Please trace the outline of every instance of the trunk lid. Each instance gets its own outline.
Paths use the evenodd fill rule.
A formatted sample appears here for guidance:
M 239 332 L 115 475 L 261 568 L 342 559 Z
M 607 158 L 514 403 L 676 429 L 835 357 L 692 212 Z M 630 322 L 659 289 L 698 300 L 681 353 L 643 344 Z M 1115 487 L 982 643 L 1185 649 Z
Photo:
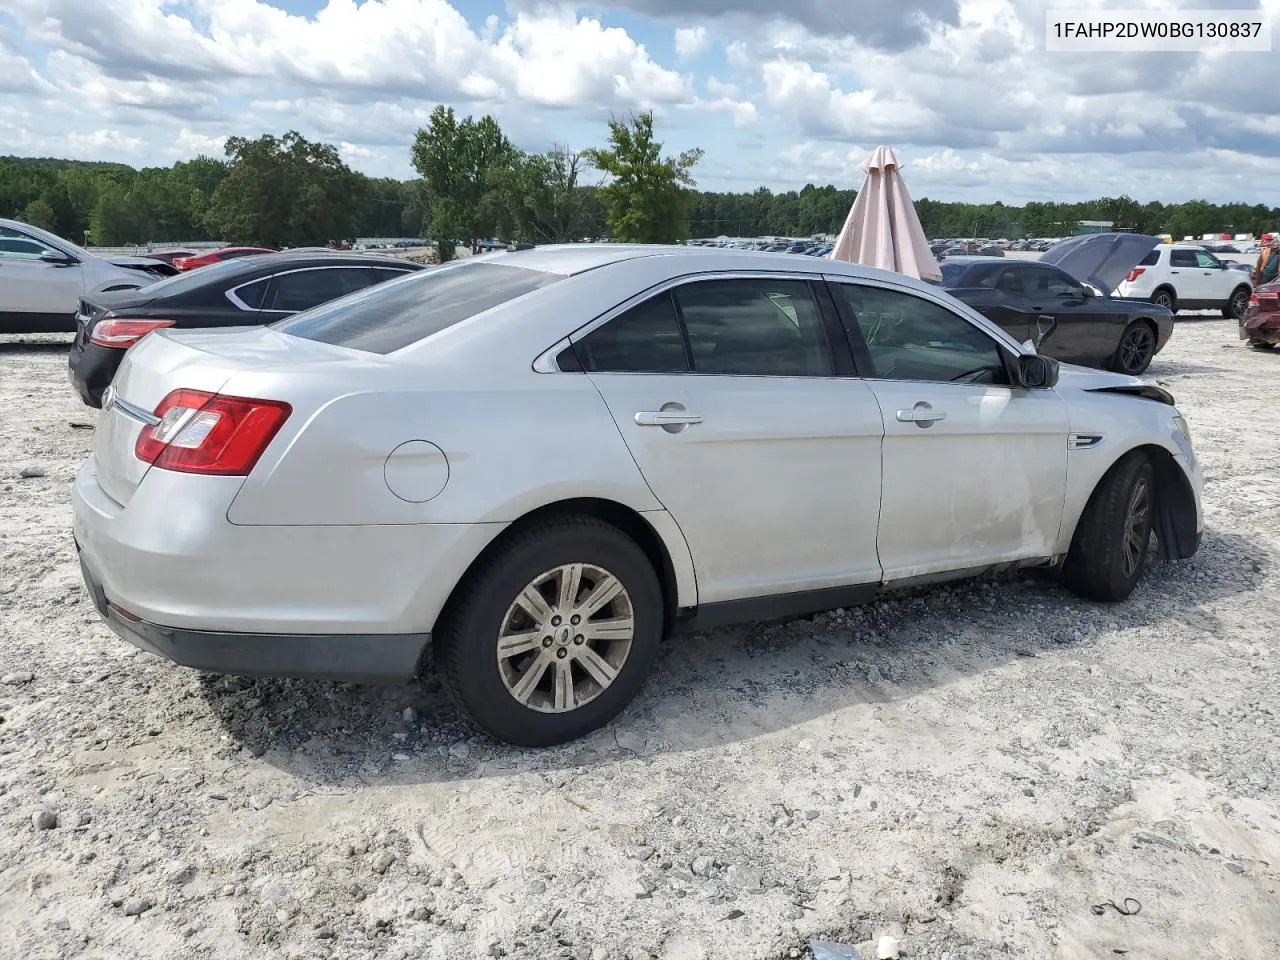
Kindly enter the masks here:
M 159 330 L 148 335 L 128 350 L 103 401 L 103 410 L 95 432 L 93 448 L 99 485 L 110 498 L 126 506 L 151 465 L 135 455 L 135 446 L 145 420 L 171 391 L 181 388 L 217 393 L 234 374 L 256 367 L 279 365 L 284 362 L 345 359 L 346 350 L 287 336 L 264 328 L 251 328 L 240 330 L 185 331 Z

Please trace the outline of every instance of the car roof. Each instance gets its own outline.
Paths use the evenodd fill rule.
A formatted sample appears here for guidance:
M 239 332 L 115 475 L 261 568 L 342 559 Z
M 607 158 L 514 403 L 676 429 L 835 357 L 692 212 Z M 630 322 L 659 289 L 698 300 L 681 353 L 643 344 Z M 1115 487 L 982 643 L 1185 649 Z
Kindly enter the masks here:
M 923 281 L 898 273 L 843 261 L 799 256 L 782 257 L 778 254 L 761 251 L 678 245 L 604 243 L 551 245 L 524 250 L 481 255 L 474 258 L 477 262 L 516 266 L 570 276 L 618 263 L 645 258 L 679 259 L 686 261 L 697 271 L 739 270 L 819 275 L 823 274 L 842 275 L 854 278 L 889 279 L 896 283 L 930 289 Z
M 239 258 L 235 261 L 237 265 L 272 268 L 277 267 L 327 265 L 334 264 L 352 266 L 383 266 L 415 270 L 424 268 L 423 264 L 408 259 L 355 252 L 317 252 L 313 251 L 291 252 L 285 252 L 260 254 Z M 228 276 L 224 271 L 220 276 Z
M 965 265 L 982 264 L 1008 264 L 1015 263 L 1036 264 L 1040 261 L 1020 260 L 1016 258 L 1010 258 L 976 255 L 947 256 L 942 262 L 943 265 L 953 263 Z

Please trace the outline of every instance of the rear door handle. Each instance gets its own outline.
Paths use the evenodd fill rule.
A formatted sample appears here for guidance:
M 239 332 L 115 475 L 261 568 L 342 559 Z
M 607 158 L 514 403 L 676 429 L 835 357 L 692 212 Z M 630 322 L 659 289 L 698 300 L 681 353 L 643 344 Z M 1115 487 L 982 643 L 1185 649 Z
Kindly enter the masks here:
M 698 424 L 703 421 L 702 416 L 682 411 L 663 411 L 644 411 L 635 413 L 634 422 L 641 426 L 684 426 Z

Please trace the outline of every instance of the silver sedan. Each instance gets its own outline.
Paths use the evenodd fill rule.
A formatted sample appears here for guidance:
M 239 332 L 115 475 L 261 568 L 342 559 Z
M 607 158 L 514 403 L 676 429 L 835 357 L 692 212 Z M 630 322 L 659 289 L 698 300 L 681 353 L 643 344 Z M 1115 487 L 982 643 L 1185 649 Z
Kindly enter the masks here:
M 106 399 L 92 454 L 74 484 L 74 530 L 86 581 L 102 617 L 128 642 L 191 667 L 230 673 L 406 682 L 433 661 L 460 706 L 494 736 L 527 746 L 560 743 L 609 723 L 639 691 L 662 639 L 686 627 L 796 614 L 863 601 L 889 590 L 1001 568 L 1057 567 L 1071 591 L 1100 601 L 1124 600 L 1140 579 L 1153 533 L 1167 558 L 1190 557 L 1201 541 L 1200 472 L 1185 423 L 1167 392 L 1131 377 L 1057 365 L 933 285 L 833 261 L 707 249 L 599 244 L 535 249 L 464 261 L 377 286 L 262 329 L 233 333 L 156 331 L 130 350 Z

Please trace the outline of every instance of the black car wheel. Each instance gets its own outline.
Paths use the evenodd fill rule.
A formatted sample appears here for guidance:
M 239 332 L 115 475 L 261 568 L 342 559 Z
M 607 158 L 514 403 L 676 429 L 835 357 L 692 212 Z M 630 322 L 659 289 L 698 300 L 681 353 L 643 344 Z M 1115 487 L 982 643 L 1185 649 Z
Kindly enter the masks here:
M 1177 309 L 1175 295 L 1173 291 L 1167 288 L 1160 288 L 1151 297 L 1151 303 L 1165 308 L 1176 313 Z
M 1127 328 L 1122 335 L 1111 365 L 1114 371 L 1134 376 L 1140 375 L 1147 369 L 1154 357 L 1156 346 L 1156 335 L 1151 326 L 1144 321 L 1136 321 Z
M 591 517 L 568 516 L 543 520 L 518 531 L 496 547 L 469 574 L 443 616 L 433 644 L 437 670 L 455 701 L 476 723 L 497 738 L 520 746 L 545 747 L 576 739 L 610 722 L 634 697 L 646 679 L 664 630 L 663 594 L 656 573 L 642 549 L 618 529 Z
M 1247 309 L 1250 297 L 1250 288 L 1242 285 L 1233 292 L 1222 311 L 1224 318 L 1238 320 L 1243 317 Z
M 1106 602 L 1122 601 L 1131 594 L 1144 570 L 1156 510 L 1154 469 L 1146 454 L 1135 451 L 1125 456 L 1106 474 L 1093 493 L 1079 521 L 1064 567 L 1065 584 L 1076 594 L 1087 599 Z
M 1254 349 L 1263 350 L 1271 350 L 1273 346 L 1272 344 L 1266 341 L 1258 340 L 1248 340 L 1248 346 Z

